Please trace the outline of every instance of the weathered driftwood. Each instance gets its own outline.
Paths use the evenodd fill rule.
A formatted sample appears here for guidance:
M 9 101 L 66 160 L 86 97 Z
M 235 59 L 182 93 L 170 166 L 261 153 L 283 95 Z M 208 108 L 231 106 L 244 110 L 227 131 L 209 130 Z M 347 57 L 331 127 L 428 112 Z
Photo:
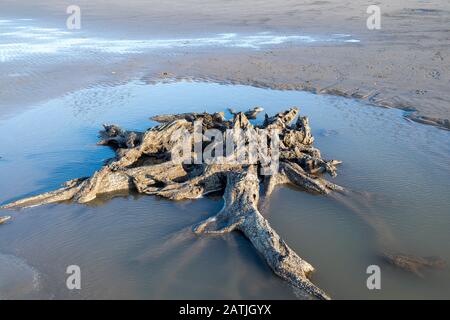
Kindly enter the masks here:
M 0 219 L 0 224 L 4 224 L 5 223 L 11 219 L 11 216 L 1 216 Z
M 287 281 L 295 287 L 302 289 L 316 298 L 324 299 L 328 299 L 328 296 L 308 279 L 308 275 L 315 270 L 310 264 L 298 256 L 280 237 L 271 227 L 267 220 L 260 213 L 257 207 L 259 200 L 259 180 L 254 166 L 250 166 L 244 169 L 240 172 L 232 171 L 227 172 L 227 182 L 224 197 L 225 204 L 222 210 L 216 215 L 197 225 L 194 229 L 195 233 L 222 234 L 237 230 L 241 231 L 250 241 L 258 251 L 265 259 L 267 263 L 278 276 Z
M 254 118 L 262 108 L 256 108 L 246 113 L 234 113 L 233 119 L 227 120 L 223 113 L 196 113 L 156 116 L 151 119 L 160 123 L 143 133 L 124 130 L 114 125 L 104 125 L 99 144 L 112 146 L 116 151 L 116 156 L 89 178 L 80 178 L 66 182 L 61 189 L 17 201 L 3 206 L 4 209 L 33 206 L 65 201 L 84 203 L 94 200 L 98 195 L 122 190 L 136 190 L 140 193 L 160 196 L 174 200 L 195 199 L 209 193 L 223 191 L 225 204 L 218 214 L 195 226 L 193 230 L 197 234 L 222 234 L 236 230 L 242 232 L 246 236 L 276 274 L 295 287 L 317 299 L 329 299 L 327 295 L 309 280 L 309 276 L 314 269 L 310 264 L 298 256 L 280 237 L 261 214 L 258 208 L 270 195 L 276 185 L 288 183 L 298 186 L 310 192 L 321 194 L 327 194 L 333 191 L 343 191 L 343 188 L 324 179 L 323 174 L 336 175 L 336 167 L 341 161 L 322 159 L 320 151 L 312 146 L 313 140 L 307 117 L 301 117 L 292 125 L 298 114 L 298 108 L 293 108 L 270 117 L 266 115 L 263 124 L 255 125 L 249 122 L 248 117 Z M 240 133 L 239 128 L 245 132 L 264 130 L 279 133 L 279 150 L 280 159 L 278 170 L 271 175 L 259 175 L 262 164 L 259 160 L 252 163 L 240 163 L 232 162 L 189 164 L 172 161 L 171 154 L 177 143 L 172 138 L 179 129 L 192 133 L 195 125 L 199 120 L 202 125 L 202 131 L 213 128 L 223 132 L 231 128 L 231 139 L 237 139 Z M 267 141 L 269 153 L 276 152 Z M 194 149 L 193 141 L 189 139 L 190 149 Z M 210 144 L 203 142 L 202 151 Z M 244 138 L 244 144 L 248 144 L 248 139 Z
M 265 110 L 261 107 L 254 107 L 254 108 L 243 113 L 249 119 L 256 119 L 258 114 Z M 234 116 L 238 114 L 239 112 L 231 108 L 229 108 L 228 111 Z

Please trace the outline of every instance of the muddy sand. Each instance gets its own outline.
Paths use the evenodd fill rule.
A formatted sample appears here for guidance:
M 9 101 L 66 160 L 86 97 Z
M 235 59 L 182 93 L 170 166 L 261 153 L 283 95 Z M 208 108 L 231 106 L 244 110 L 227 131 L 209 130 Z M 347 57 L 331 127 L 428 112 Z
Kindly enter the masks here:
M 98 55 L 80 61 L 68 55 L 65 59 L 51 59 L 38 55 L 26 60 L 15 60 L 0 64 L 0 94 L 1 114 L 15 112 L 28 105 L 96 84 L 115 84 L 138 78 L 145 79 L 150 82 L 164 78 L 189 78 L 283 89 L 295 89 L 360 98 L 376 105 L 403 109 L 408 118 L 450 130 L 450 3 L 445 1 L 377 1 L 382 13 L 381 30 L 368 30 L 366 25 L 368 1 L 308 1 L 302 2 L 290 0 L 275 1 L 179 1 L 83 1 L 78 1 L 82 14 L 82 31 L 92 35 L 119 39 L 174 38 L 183 36 L 227 33 L 250 34 L 257 32 L 272 32 L 278 34 L 348 34 L 361 41 L 356 43 L 324 42 L 295 45 L 284 44 L 261 48 L 229 48 L 211 47 L 164 49 L 136 54 Z M 65 11 L 70 1 L 40 0 L 32 2 L 4 0 L 0 5 L 1 19 L 31 19 L 59 28 L 64 28 L 67 15 Z

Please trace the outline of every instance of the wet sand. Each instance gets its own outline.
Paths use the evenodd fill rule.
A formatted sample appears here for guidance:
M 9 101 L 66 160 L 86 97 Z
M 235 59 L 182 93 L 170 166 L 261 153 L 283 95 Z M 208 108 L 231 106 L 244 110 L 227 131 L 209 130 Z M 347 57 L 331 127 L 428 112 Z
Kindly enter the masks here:
M 316 43 L 299 46 L 282 45 L 259 49 L 243 48 L 220 48 L 170 49 L 140 54 L 127 54 L 112 56 L 100 55 L 79 61 L 70 59 L 49 61 L 44 64 L 31 60 L 0 64 L 0 115 L 15 112 L 28 105 L 96 84 L 115 84 L 138 78 L 151 81 L 169 77 L 208 79 L 221 82 L 237 83 L 281 89 L 295 89 L 360 98 L 376 105 L 403 109 L 408 118 L 449 129 L 450 125 L 450 31 L 450 3 L 425 1 L 378 1 L 382 13 L 381 30 L 370 31 L 366 27 L 368 1 L 309 1 L 303 4 L 293 0 L 271 1 L 174 1 L 128 1 L 122 4 L 118 0 L 105 2 L 77 1 L 82 10 L 82 31 L 97 35 L 122 39 L 139 39 L 153 37 L 175 37 L 229 32 L 244 33 L 262 32 L 324 34 L 338 33 L 349 34 L 361 40 L 360 44 Z M 1 18 L 32 18 L 60 28 L 65 28 L 66 8 L 70 1 L 39 0 L 32 3 L 6 0 L 0 4 Z

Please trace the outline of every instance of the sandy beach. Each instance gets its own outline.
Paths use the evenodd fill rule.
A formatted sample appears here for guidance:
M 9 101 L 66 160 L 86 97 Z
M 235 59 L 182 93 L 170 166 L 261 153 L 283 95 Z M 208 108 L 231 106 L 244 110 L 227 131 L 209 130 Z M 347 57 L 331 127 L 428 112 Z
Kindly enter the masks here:
M 138 54 L 127 54 L 111 57 L 106 55 L 84 60 L 46 63 L 37 63 L 36 58 L 3 64 L 0 80 L 1 113 L 15 112 L 22 107 L 92 85 L 121 83 L 131 79 L 159 80 L 163 78 L 189 78 L 283 89 L 306 90 L 322 94 L 331 94 L 364 99 L 375 105 L 403 109 L 407 118 L 449 129 L 450 109 L 450 34 L 448 26 L 450 19 L 450 4 L 445 2 L 419 1 L 377 1 L 382 13 L 381 30 L 368 30 L 366 25 L 368 1 L 279 1 L 275 3 L 267 1 L 208 1 L 183 1 L 130 1 L 122 5 L 120 1 L 99 2 L 79 1 L 78 4 L 82 10 L 82 31 L 99 36 L 112 36 L 122 39 L 136 39 L 174 37 L 230 32 L 241 33 L 263 32 L 321 34 L 349 34 L 359 39 L 360 43 L 321 43 L 298 46 L 283 45 L 260 49 L 236 48 L 224 48 L 166 49 Z M 6 0 L 0 6 L 4 18 L 12 17 L 38 20 L 60 28 L 65 28 L 67 1 L 37 0 L 32 5 Z
M 354 299 L 448 299 L 450 295 L 450 188 L 450 1 L 426 1 L 252 0 L 78 0 L 1 0 L 0 5 L 0 265 L 0 299 Z M 381 29 L 369 30 L 367 8 L 373 4 L 381 9 Z M 80 8 L 80 28 L 70 29 L 68 7 Z M 222 155 L 223 151 L 238 152 L 237 158 Z M 209 161 L 214 153 L 221 161 Z

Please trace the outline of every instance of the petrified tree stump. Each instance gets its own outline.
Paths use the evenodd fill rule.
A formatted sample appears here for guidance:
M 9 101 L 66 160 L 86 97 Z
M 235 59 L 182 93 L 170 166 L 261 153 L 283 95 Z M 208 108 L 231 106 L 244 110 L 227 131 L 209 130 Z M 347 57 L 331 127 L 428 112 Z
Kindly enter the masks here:
M 116 152 L 116 156 L 90 177 L 74 179 L 65 183 L 61 189 L 13 202 L 2 207 L 2 209 L 34 206 L 64 201 L 83 203 L 91 201 L 101 194 L 127 190 L 135 190 L 140 193 L 159 196 L 174 200 L 195 199 L 212 192 L 224 191 L 224 207 L 218 214 L 193 227 L 195 234 L 222 234 L 236 230 L 241 232 L 246 236 L 276 274 L 297 288 L 318 299 L 330 299 L 325 293 L 310 281 L 309 276 L 315 269 L 291 249 L 270 225 L 257 209 L 260 201 L 268 198 L 276 185 L 289 183 L 314 193 L 327 194 L 333 191 L 343 191 L 343 188 L 324 179 L 323 174 L 336 175 L 336 167 L 341 161 L 323 159 L 319 150 L 313 147 L 313 140 L 307 117 L 298 117 L 298 109 L 294 108 L 271 117 L 267 116 L 261 125 L 252 125 L 245 114 L 254 119 L 261 108 L 256 108 L 246 113 L 239 112 L 233 113 L 233 119 L 227 120 L 224 113 L 194 113 L 174 115 L 163 115 L 151 118 L 161 124 L 142 132 L 126 131 L 115 125 L 104 125 L 99 144 L 111 146 Z M 265 131 L 270 135 L 277 132 L 277 138 L 270 138 L 262 147 L 270 158 L 276 155 L 279 162 L 275 171 L 268 175 L 261 174 L 263 168 L 267 163 L 259 158 L 244 162 L 231 161 L 227 154 L 221 162 L 205 163 L 173 161 L 174 149 L 180 148 L 180 142 L 173 138 L 181 131 L 195 135 L 195 123 L 201 123 L 200 134 L 211 128 L 236 141 L 233 150 L 250 145 L 250 136 Z M 183 147 L 189 151 L 188 160 L 195 158 L 195 137 L 183 142 Z M 204 151 L 217 141 L 209 141 L 201 140 L 200 151 Z M 277 151 L 273 146 L 277 142 Z

